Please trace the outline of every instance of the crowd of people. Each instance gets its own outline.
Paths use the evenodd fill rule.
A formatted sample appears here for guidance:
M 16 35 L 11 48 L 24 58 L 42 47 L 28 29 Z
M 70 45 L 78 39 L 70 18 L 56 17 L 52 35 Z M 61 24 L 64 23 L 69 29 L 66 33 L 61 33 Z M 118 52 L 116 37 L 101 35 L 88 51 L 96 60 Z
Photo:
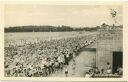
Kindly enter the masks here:
M 85 77 L 91 78 L 92 77 L 121 77 L 123 75 L 123 71 L 121 66 L 118 66 L 118 67 L 115 73 L 112 72 L 112 68 L 109 62 L 107 62 L 106 65 L 106 69 L 102 69 L 104 68 L 100 69 L 98 67 L 94 67 L 90 69 L 89 70 L 89 71 L 85 73 Z
M 49 41 L 46 40 L 42 41 L 41 40 L 35 43 L 27 42 L 26 44 L 20 45 L 10 45 L 6 47 L 5 48 L 5 57 L 4 55 L 5 63 L 4 61 L 5 75 L 7 77 L 46 77 L 51 75 L 49 74 L 55 73 L 55 72 L 63 70 L 64 66 L 66 66 L 68 65 L 70 60 L 71 60 L 75 57 L 76 57 L 78 52 L 84 47 L 88 46 L 91 44 L 95 43 L 96 39 L 97 38 L 93 35 L 85 36 L 80 35 L 82 36 L 77 36 L 73 37 L 58 39 L 52 39 Z

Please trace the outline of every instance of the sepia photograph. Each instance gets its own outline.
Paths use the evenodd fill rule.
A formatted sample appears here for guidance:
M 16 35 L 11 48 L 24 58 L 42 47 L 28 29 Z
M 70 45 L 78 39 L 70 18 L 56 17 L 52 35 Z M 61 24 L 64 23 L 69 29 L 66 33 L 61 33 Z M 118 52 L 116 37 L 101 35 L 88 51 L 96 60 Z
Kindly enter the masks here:
M 121 5 L 65 5 L 57 5 L 53 4 L 49 5 L 39 4 L 5 4 L 4 7 L 4 77 L 65 77 L 65 78 L 69 77 L 92 78 L 123 78 L 123 6 Z

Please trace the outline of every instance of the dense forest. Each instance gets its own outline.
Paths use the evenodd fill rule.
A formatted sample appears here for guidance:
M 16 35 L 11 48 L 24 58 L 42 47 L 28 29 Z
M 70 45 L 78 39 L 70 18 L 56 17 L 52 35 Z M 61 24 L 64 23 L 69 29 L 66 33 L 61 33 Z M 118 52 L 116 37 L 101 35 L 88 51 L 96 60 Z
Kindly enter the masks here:
M 73 31 L 95 31 L 100 28 L 99 26 L 95 27 L 90 27 L 92 28 L 88 27 L 78 27 L 76 28 L 68 26 L 63 26 L 65 25 L 59 26 L 51 26 L 47 25 L 43 26 L 30 25 L 28 26 L 19 26 L 11 27 L 7 27 L 3 30 L 6 32 L 60 32 Z

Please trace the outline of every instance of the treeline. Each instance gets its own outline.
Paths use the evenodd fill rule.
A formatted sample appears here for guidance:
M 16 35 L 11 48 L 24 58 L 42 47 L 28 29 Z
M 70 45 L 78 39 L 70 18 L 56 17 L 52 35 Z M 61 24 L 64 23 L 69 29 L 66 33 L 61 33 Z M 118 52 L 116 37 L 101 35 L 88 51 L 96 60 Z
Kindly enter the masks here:
M 3 30 L 6 32 L 60 32 L 73 31 L 95 31 L 100 28 L 98 27 L 99 26 L 90 28 L 88 27 L 83 27 L 75 28 L 68 26 L 63 26 L 65 25 L 59 26 L 47 26 L 49 25 L 45 26 L 38 26 L 31 25 L 27 26 L 19 26 L 11 27 L 7 27 Z
M 75 28 L 68 26 L 63 26 L 65 25 L 59 26 L 36 26 L 32 25 L 34 26 L 31 25 L 29 26 L 19 26 L 11 27 L 7 27 L 3 30 L 6 32 L 60 32 L 73 31 L 95 31 L 100 27 L 94 27 L 90 28 L 88 27 L 80 28 L 82 27 L 76 28 Z

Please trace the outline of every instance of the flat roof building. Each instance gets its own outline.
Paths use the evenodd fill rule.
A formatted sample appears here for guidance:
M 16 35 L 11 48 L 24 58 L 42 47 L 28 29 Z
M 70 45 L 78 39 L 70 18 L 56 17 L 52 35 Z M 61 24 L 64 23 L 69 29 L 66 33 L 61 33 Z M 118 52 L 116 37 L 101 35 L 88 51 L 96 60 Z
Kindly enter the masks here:
M 120 65 L 121 68 L 123 65 L 123 32 L 122 28 L 118 27 L 113 28 L 109 26 L 104 27 L 106 28 L 102 28 L 98 30 L 97 38 L 97 42 L 96 55 L 96 67 L 98 67 L 100 69 L 107 69 L 107 62 L 109 62 L 111 66 L 112 72 L 113 73 L 115 73 L 117 69 Z

